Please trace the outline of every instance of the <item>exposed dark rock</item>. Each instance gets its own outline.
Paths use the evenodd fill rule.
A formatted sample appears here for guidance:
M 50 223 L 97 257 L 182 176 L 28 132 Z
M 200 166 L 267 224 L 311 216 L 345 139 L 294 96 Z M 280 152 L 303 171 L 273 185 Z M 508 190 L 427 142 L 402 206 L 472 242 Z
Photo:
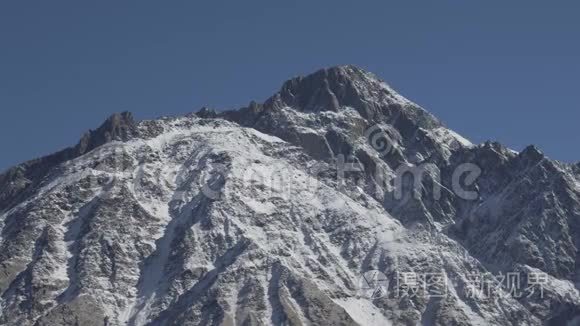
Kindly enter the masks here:
M 136 129 L 135 122 L 130 112 L 124 112 L 119 114 L 115 114 L 111 116 L 96 130 L 87 132 L 81 139 L 77 145 L 48 156 L 26 162 L 8 170 L 0 175 L 0 206 L 0 212 L 7 210 L 16 203 L 32 193 L 34 189 L 52 169 L 62 163 L 80 156 L 104 144 L 114 140 L 125 141 L 136 135 Z
M 112 115 L 101 127 L 84 135 L 77 145 L 46 157 L 21 164 L 0 175 L 0 288 L 2 292 L 2 325 L 130 325 L 161 324 L 198 325 L 329 324 L 336 325 L 385 324 L 385 318 L 397 325 L 561 325 L 578 320 L 580 300 L 576 284 L 580 276 L 580 166 L 553 161 L 531 145 L 519 154 L 494 141 L 473 146 L 456 135 L 425 110 L 407 100 L 371 74 L 350 65 L 325 69 L 285 82 L 280 91 L 262 104 L 254 102 L 239 110 L 219 112 L 205 108 L 190 116 L 134 122 L 130 113 Z M 449 292 L 441 298 L 387 296 L 368 301 L 356 291 L 361 272 L 379 268 L 388 280 L 388 290 L 394 291 L 399 272 L 444 273 L 449 279 Z M 522 273 L 528 276 L 522 285 L 530 285 L 529 274 L 540 271 L 547 277 L 545 296 L 514 297 L 504 287 L 494 299 L 470 297 L 468 279 L 472 273 Z M 120 141 L 121 153 L 109 152 L 112 141 Z M 370 131 L 382 133 L 384 142 L 370 140 Z M 349 164 L 349 171 L 341 170 L 341 163 Z M 466 192 L 476 193 L 473 198 L 464 198 Z

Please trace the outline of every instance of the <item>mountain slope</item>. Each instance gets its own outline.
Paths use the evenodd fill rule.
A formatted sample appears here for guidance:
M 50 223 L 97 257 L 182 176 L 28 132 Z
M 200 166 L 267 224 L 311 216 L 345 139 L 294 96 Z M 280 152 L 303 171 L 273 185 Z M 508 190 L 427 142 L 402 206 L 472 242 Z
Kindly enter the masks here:
M 205 109 L 191 116 L 134 122 L 128 114 L 114 116 L 73 149 L 11 169 L 0 177 L 0 187 L 2 325 L 264 325 L 325 325 L 423 324 L 428 325 L 560 325 L 580 315 L 580 299 L 576 285 L 580 175 L 578 167 L 551 161 L 532 146 L 518 154 L 496 143 L 474 145 L 450 130 L 428 112 L 404 98 L 374 76 L 350 65 L 326 69 L 287 81 L 279 92 L 262 104 L 254 103 L 237 111 L 215 112 Z M 507 287 L 499 287 L 491 298 L 472 295 L 472 275 L 509 274 L 547 273 L 542 293 L 518 298 Z M 399 295 L 401 274 L 444 275 L 446 295 Z M 370 297 L 361 292 L 361 275 L 375 269 L 385 274 L 387 294 Z M 478 172 L 472 183 L 456 176 L 456 171 Z M 417 167 L 424 176 L 417 185 L 406 173 Z M 522 287 L 532 282 L 524 278 Z

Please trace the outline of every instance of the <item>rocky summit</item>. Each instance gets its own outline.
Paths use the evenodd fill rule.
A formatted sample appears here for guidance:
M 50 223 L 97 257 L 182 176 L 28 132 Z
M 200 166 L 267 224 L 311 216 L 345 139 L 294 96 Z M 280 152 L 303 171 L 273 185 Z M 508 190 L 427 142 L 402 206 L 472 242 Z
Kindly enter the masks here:
M 135 121 L 129 112 L 111 116 L 101 127 L 84 135 L 75 147 L 13 167 L 0 175 L 0 281 L 1 325 L 473 325 L 580 325 L 580 165 L 552 161 L 533 145 L 518 153 L 496 142 L 473 144 L 448 128 L 432 114 L 403 97 L 377 77 L 354 66 L 338 66 L 286 81 L 278 92 L 263 103 L 253 102 L 239 110 L 217 111 L 206 108 L 188 116 Z

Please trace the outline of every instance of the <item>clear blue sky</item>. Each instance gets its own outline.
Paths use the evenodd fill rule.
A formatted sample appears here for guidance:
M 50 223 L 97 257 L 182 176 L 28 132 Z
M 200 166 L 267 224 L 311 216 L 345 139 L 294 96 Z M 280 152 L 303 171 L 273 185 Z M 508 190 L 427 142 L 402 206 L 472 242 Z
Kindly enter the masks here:
M 262 101 L 275 92 L 287 78 L 332 65 L 353 63 L 377 74 L 406 96 L 430 110 L 452 128 L 474 141 L 497 140 L 517 150 L 534 143 L 553 158 L 571 162 L 580 161 L 577 142 L 580 126 L 580 3 L 576 1 L 446 1 L 322 1 L 117 1 L 35 1 L 5 0 L 0 2 L 0 170 L 22 161 L 53 152 L 76 142 L 85 130 L 96 127 L 111 113 L 130 110 L 140 119 L 191 112 L 205 106 L 220 108 L 238 108 L 253 99 Z

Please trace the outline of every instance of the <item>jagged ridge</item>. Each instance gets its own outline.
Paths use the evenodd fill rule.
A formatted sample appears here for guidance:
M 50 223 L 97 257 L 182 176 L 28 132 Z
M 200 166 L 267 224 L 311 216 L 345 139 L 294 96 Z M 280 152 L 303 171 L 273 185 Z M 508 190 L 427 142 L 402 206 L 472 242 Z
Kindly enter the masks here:
M 279 92 L 262 104 L 254 103 L 237 111 L 217 112 L 205 109 L 192 116 L 135 123 L 129 113 L 114 116 L 72 148 L 19 166 L 0 176 L 0 210 L 2 225 L 0 278 L 3 323 L 16 325 L 219 324 L 374 324 L 378 323 L 442 325 L 498 324 L 507 325 L 563 324 L 579 315 L 580 299 L 576 288 L 580 175 L 578 166 L 551 161 L 533 146 L 517 154 L 495 142 L 475 146 L 445 127 L 434 116 L 398 94 L 375 76 L 350 65 L 320 70 L 314 74 L 289 80 Z M 371 301 L 357 297 L 356 282 L 362 272 L 380 268 L 394 285 L 398 271 L 443 272 L 454 280 L 445 298 L 385 297 Z M 502 298 L 492 301 L 468 297 L 467 275 L 473 272 L 545 271 L 549 276 L 544 298 Z M 420 190 L 422 196 L 397 199 L 393 180 L 382 180 L 376 176 L 393 176 L 400 166 L 433 164 L 439 169 L 440 181 L 431 173 Z M 463 163 L 476 163 L 482 171 L 472 189 L 478 192 L 477 200 L 466 200 L 447 190 L 436 199 L 434 182 L 440 182 L 443 189 L 453 189 L 452 174 Z M 335 161 L 341 157 L 361 168 L 338 181 Z M 385 148 L 369 141 L 368 132 L 376 127 L 389 138 Z M 278 189 L 260 175 L 287 176 L 282 184 L 292 190 Z M 215 197 L 202 192 L 209 185 Z

